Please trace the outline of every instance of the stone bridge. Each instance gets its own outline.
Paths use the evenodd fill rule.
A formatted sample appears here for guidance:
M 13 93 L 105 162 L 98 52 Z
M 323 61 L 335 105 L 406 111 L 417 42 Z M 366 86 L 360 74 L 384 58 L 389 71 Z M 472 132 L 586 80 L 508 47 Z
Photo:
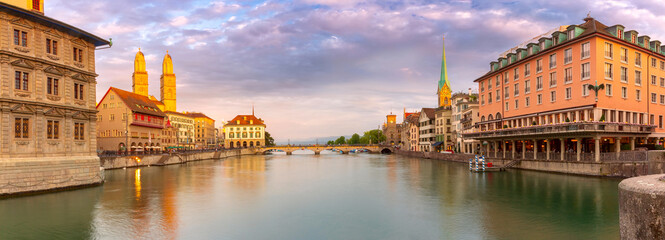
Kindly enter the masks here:
M 382 153 L 387 154 L 395 152 L 392 146 L 386 145 L 322 145 L 308 145 L 306 146 L 281 146 L 265 147 L 257 148 L 257 154 L 265 154 L 269 152 L 286 152 L 287 155 L 291 155 L 294 151 L 303 150 L 308 150 L 313 151 L 317 156 L 324 150 L 338 151 L 343 154 L 347 154 L 353 150 L 366 150 L 371 153 Z

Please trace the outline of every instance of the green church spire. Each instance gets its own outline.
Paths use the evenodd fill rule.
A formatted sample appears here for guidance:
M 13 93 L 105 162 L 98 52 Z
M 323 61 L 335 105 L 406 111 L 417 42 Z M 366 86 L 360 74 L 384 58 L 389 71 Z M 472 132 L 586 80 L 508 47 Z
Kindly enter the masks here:
M 438 83 L 438 87 L 437 92 L 441 91 L 444 85 L 447 85 L 450 90 L 450 84 L 448 80 L 447 69 L 446 63 L 445 46 L 445 35 L 442 40 L 443 40 L 443 50 L 441 68 L 441 72 L 440 79 Z

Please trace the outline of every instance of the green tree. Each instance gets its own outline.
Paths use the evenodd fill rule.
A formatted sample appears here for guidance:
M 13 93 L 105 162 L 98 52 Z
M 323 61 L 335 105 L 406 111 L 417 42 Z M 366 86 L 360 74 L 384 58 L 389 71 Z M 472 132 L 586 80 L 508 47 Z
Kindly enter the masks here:
M 269 132 L 266 131 L 264 137 L 265 135 L 265 145 L 269 147 L 271 146 L 275 146 L 274 140 L 271 136 Z
M 331 140 L 327 142 L 327 145 L 333 145 L 336 143 L 332 140 Z
M 335 144 L 338 145 L 342 145 L 346 143 L 346 140 L 344 136 L 340 136 L 339 138 L 335 140 Z
M 369 142 L 369 138 L 366 136 L 362 136 L 364 137 L 360 137 L 359 142 L 361 144 L 368 144 Z
M 383 135 L 382 131 L 377 129 L 373 129 L 375 130 L 366 131 L 363 136 L 364 138 L 365 136 L 368 140 L 368 142 L 363 144 L 375 144 L 382 143 L 386 141 L 386 139 L 385 135 Z
M 360 144 L 360 138 L 359 134 L 356 133 L 352 135 L 352 136 L 349 140 L 349 144 Z

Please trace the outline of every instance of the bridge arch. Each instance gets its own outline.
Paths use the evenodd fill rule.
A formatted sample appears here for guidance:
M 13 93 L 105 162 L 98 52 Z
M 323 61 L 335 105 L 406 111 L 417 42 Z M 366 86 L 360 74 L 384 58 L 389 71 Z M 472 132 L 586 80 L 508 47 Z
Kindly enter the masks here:
M 379 152 L 382 154 L 390 154 L 394 152 L 389 148 L 384 148 Z

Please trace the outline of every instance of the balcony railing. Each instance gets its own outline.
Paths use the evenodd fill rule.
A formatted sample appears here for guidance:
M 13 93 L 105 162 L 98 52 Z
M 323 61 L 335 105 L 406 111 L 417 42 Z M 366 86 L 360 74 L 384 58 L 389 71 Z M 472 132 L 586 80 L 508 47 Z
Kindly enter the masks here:
M 467 131 L 461 134 L 466 138 L 488 138 L 511 137 L 519 137 L 533 135 L 546 135 L 550 134 L 555 135 L 559 135 L 563 133 L 592 133 L 596 132 L 609 133 L 621 133 L 644 134 L 648 134 L 653 132 L 656 126 L 654 125 L 632 124 L 627 123 L 605 122 L 574 122 L 570 123 L 566 123 L 539 125 L 516 128 L 508 128 L 495 130 L 477 131 L 473 132 Z M 477 125 L 481 125 L 484 123 L 480 123 Z

